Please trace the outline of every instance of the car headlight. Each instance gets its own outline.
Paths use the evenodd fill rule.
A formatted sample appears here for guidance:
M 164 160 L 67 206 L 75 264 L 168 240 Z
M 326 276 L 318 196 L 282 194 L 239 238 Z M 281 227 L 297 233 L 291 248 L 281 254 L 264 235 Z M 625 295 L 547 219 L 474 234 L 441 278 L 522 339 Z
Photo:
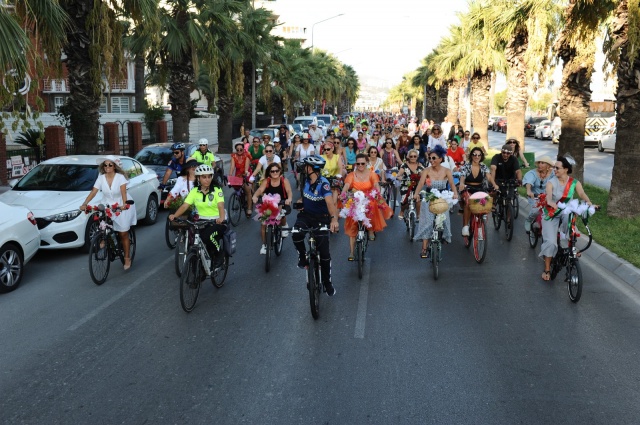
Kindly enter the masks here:
M 42 219 L 51 222 L 56 222 L 58 223 L 63 222 L 70 221 L 74 219 L 82 213 L 82 211 L 78 209 L 66 212 L 52 215 L 45 217 Z

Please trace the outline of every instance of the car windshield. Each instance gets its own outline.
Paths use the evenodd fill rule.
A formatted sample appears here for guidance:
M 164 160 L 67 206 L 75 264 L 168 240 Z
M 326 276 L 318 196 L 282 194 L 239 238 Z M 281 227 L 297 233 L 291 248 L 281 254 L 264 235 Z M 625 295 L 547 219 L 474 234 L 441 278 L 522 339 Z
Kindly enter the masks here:
M 144 165 L 167 165 L 173 157 L 173 154 L 170 148 L 162 147 L 156 146 L 158 147 L 147 147 L 142 150 L 135 155 L 135 159 Z
M 267 135 L 271 136 L 272 140 L 274 137 L 274 130 L 272 129 L 255 129 L 250 131 L 250 135 L 252 138 L 255 137 L 261 138 L 263 134 L 267 134 Z
M 313 123 L 313 120 L 311 119 L 299 119 L 301 120 L 296 120 L 297 125 L 298 124 L 301 124 L 304 128 L 308 128 L 311 123 Z
M 320 119 L 318 119 L 317 122 L 318 122 L 318 126 L 322 126 L 322 127 L 326 126 L 326 124 L 324 120 Z
M 35 190 L 66 191 L 87 191 L 91 190 L 98 176 L 98 165 L 60 164 L 40 164 L 32 170 L 15 185 L 13 190 L 20 190 L 24 191 Z

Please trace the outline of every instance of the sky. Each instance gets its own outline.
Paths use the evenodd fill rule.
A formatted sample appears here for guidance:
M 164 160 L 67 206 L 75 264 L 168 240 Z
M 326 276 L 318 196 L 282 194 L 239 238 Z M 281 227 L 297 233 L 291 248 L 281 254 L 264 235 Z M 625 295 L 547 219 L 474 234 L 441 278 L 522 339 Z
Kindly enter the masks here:
M 276 0 L 271 6 L 280 16 L 279 20 L 289 25 L 305 26 L 310 41 L 311 29 L 314 23 L 341 14 L 345 15 L 315 25 L 313 32 L 314 47 L 319 48 L 331 53 L 344 63 L 352 66 L 360 77 L 376 77 L 393 85 L 401 81 L 403 75 L 419 67 L 421 59 L 428 55 L 437 45 L 442 37 L 449 33 L 449 27 L 459 22 L 455 12 L 465 12 L 468 8 L 466 0 L 396 0 L 388 1 L 374 0 L 370 1 L 354 0 Z

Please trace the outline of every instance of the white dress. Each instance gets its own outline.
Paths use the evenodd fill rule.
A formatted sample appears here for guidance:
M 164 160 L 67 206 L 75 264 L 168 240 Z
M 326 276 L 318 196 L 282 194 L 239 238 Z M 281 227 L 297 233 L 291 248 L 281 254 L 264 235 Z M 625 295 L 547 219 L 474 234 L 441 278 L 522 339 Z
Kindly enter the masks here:
M 102 203 L 110 205 L 116 204 L 120 205 L 124 204 L 121 194 L 121 187 L 123 184 L 127 185 L 127 180 L 122 174 L 116 173 L 110 187 L 104 174 L 99 175 L 94 185 L 95 188 L 102 192 Z M 117 216 L 113 215 L 112 219 L 114 230 L 120 232 L 128 231 L 131 226 L 137 224 L 137 218 L 135 205 L 131 205 L 129 209 L 123 211 Z M 131 200 L 131 196 L 127 194 L 128 199 Z
M 174 198 L 180 195 L 184 199 L 195 186 L 195 181 L 189 181 L 187 176 L 179 176 L 177 179 L 175 184 L 170 193 Z

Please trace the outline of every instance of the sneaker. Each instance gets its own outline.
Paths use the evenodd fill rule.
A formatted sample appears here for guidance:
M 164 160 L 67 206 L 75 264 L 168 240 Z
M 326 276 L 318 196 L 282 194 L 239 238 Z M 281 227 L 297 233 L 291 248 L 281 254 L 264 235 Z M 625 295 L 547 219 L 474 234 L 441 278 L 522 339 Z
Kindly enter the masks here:
M 288 237 L 290 233 L 289 230 L 282 230 L 281 234 L 282 238 L 284 238 Z
M 299 255 L 299 259 L 298 262 L 297 267 L 301 269 L 306 269 L 308 266 L 308 262 L 306 256 L 303 256 Z
M 470 235 L 469 230 L 469 226 L 467 225 L 462 228 L 462 236 L 468 236 Z
M 266 251 L 267 249 L 266 244 L 263 244 L 260 250 L 260 255 L 266 255 Z
M 324 284 L 325 292 L 326 290 L 327 295 L 331 297 L 331 296 L 335 295 L 336 291 L 336 290 L 330 282 Z

